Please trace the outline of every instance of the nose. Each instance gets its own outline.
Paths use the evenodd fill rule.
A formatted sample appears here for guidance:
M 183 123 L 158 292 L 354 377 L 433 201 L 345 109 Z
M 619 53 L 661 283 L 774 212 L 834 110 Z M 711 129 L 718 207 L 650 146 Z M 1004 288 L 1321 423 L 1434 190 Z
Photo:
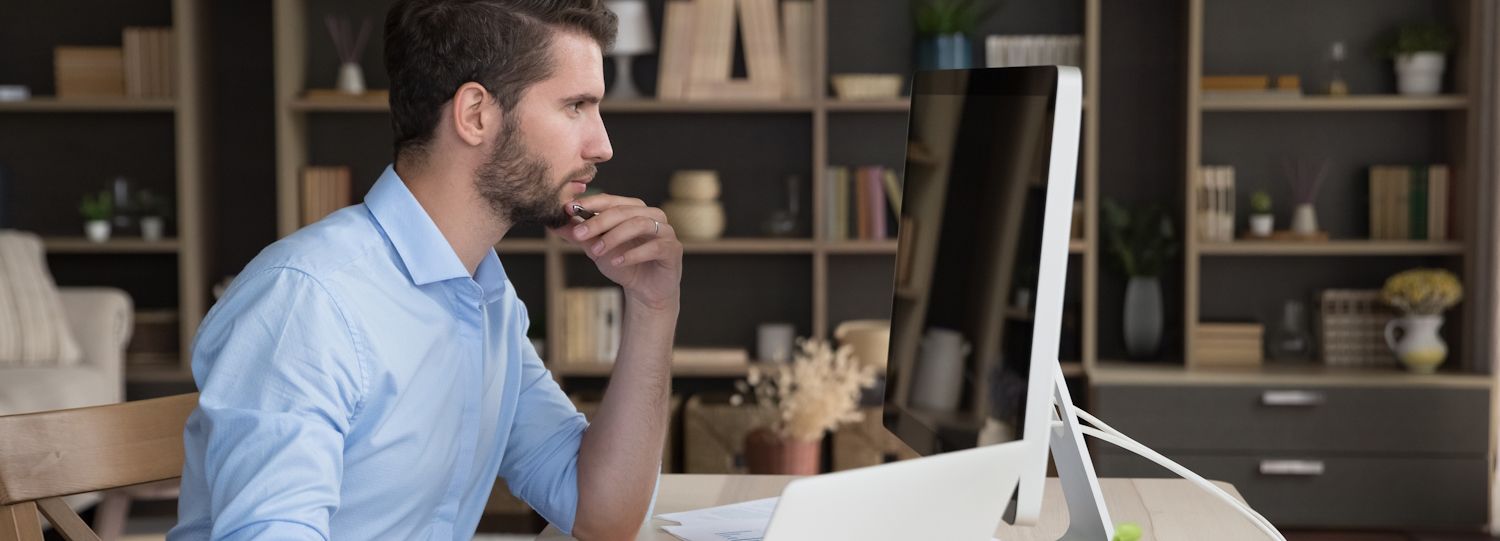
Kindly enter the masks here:
M 587 139 L 584 148 L 584 159 L 592 163 L 601 163 L 610 160 L 613 155 L 612 147 L 601 116 L 595 115 L 596 122 Z

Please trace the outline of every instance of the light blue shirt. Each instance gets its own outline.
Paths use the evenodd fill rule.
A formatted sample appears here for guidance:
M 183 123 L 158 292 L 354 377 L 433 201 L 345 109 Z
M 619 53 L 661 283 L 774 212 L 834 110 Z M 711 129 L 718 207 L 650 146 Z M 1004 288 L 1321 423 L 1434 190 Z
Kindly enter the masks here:
M 348 207 L 267 247 L 243 271 L 201 324 L 193 349 L 192 368 L 201 397 L 185 428 L 185 459 L 177 525 L 168 535 L 169 540 L 310 539 L 471 540 L 497 475 L 553 525 L 571 532 L 577 510 L 579 445 L 587 424 L 553 379 L 526 336 L 529 317 L 492 249 L 471 277 L 441 233 L 392 168 L 388 167 L 360 205 Z

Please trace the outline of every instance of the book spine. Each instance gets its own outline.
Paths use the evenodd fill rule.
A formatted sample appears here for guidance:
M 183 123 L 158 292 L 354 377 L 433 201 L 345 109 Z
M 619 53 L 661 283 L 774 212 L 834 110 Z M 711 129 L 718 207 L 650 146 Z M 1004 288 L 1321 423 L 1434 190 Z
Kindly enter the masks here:
M 1411 168 L 1412 180 L 1409 197 L 1409 209 L 1411 225 L 1409 232 L 1409 240 L 1427 240 L 1428 226 L 1428 217 L 1427 212 L 1429 181 L 1428 176 L 1428 168 L 1424 166 L 1415 166 Z

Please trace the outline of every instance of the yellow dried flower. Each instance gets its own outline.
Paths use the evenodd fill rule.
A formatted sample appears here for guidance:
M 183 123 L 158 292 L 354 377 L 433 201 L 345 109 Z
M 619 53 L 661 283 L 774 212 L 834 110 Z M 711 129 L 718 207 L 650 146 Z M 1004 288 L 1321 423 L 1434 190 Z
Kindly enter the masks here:
M 752 367 L 745 380 L 735 385 L 743 390 L 746 385 L 752 389 L 756 404 L 766 423 L 782 438 L 809 441 L 818 439 L 827 431 L 849 422 L 857 422 L 863 418 L 858 408 L 863 389 L 873 386 L 876 380 L 876 369 L 858 361 L 851 346 L 845 345 L 835 350 L 824 340 L 797 339 L 798 349 L 790 362 L 763 367 Z
M 1393 276 L 1387 280 L 1382 290 L 1382 299 L 1387 303 L 1407 313 L 1423 315 L 1436 315 L 1453 306 L 1462 299 L 1463 291 L 1461 284 L 1454 274 L 1446 270 L 1421 268 L 1404 271 Z

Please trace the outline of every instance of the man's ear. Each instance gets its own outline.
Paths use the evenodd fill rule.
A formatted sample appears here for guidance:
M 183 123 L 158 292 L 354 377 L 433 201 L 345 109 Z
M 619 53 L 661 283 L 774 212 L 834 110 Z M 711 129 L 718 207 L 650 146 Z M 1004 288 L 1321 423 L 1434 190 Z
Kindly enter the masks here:
M 489 106 L 492 96 L 482 85 L 474 82 L 467 82 L 458 88 L 452 99 L 450 112 L 456 134 L 462 142 L 470 146 L 480 146 L 488 139 L 493 138 L 498 134 L 502 112 Z

